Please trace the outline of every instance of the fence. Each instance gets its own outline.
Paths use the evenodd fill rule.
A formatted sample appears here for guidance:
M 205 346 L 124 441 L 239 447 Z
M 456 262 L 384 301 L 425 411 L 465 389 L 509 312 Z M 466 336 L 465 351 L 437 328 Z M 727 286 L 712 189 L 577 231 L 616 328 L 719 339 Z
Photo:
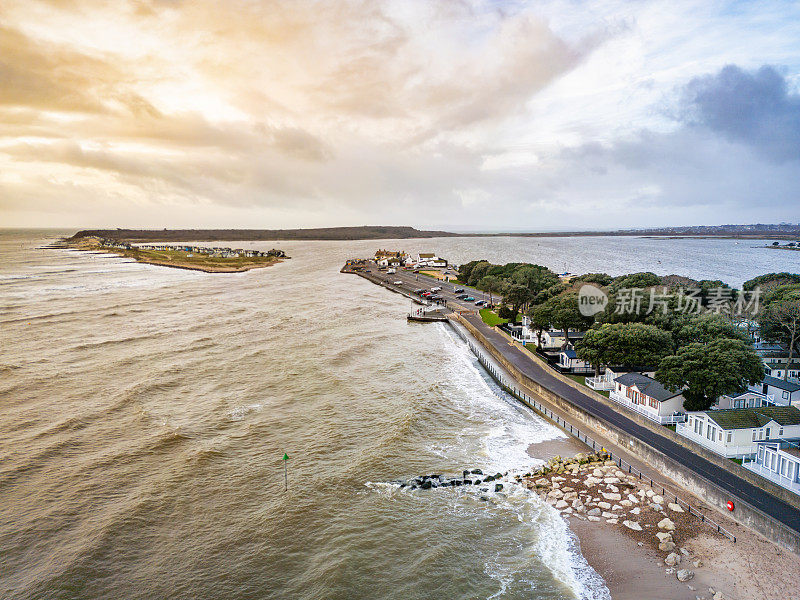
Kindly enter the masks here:
M 523 401 L 528 406 L 566 431 L 596 451 L 604 451 L 620 468 L 635 476 L 640 480 L 648 482 L 651 489 L 660 490 L 663 497 L 674 498 L 674 503 L 682 507 L 690 514 L 715 529 L 719 533 L 736 543 L 736 536 L 706 516 L 687 502 L 674 494 L 668 493 L 663 485 L 656 482 L 651 477 L 621 458 L 617 456 L 556 413 L 515 386 L 515 382 L 508 383 L 503 373 L 492 363 L 472 340 L 465 336 L 459 327 L 454 326 L 455 331 L 467 344 L 486 370 L 501 386 L 508 393 Z

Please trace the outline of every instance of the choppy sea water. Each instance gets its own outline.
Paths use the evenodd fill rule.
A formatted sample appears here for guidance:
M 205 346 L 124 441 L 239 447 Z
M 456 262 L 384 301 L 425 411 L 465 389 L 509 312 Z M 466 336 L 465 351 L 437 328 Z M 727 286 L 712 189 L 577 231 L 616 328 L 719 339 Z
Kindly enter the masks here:
M 553 510 L 509 481 L 501 494 L 460 487 L 408 492 L 390 482 L 425 473 L 458 473 L 464 468 L 481 468 L 488 472 L 525 470 L 537 462 L 526 454 L 527 445 L 563 435 L 499 390 L 460 339 L 444 325 L 407 325 L 408 300 L 338 270 L 345 258 L 372 253 L 379 246 L 417 251 L 429 248 L 457 262 L 483 256 L 492 260 L 534 260 L 557 268 L 563 258 L 571 271 L 639 271 L 649 251 L 663 259 L 666 241 L 614 238 L 606 269 L 595 265 L 603 240 L 587 250 L 585 240 L 550 241 L 464 238 L 394 242 L 280 242 L 248 245 L 285 248 L 294 258 L 274 267 L 233 275 L 214 275 L 149 266 L 91 254 L 35 249 L 54 233 L 0 231 L 0 598 L 608 598 L 607 589 L 579 555 L 567 526 Z M 794 254 L 706 240 L 707 260 L 664 265 L 667 272 L 724 279 L 733 284 L 765 271 L 793 269 Z M 283 453 L 288 453 L 288 490 L 284 490 Z

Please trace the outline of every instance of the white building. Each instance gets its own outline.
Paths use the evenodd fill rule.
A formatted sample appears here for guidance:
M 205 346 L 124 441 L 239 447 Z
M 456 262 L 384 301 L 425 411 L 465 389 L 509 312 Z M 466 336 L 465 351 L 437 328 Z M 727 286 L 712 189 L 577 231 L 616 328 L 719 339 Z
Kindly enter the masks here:
M 604 373 L 600 375 L 592 377 L 587 377 L 585 380 L 586 385 L 591 388 L 597 390 L 609 391 L 616 388 L 615 379 L 627 373 L 634 372 L 631 368 L 625 367 L 615 366 L 613 367 L 606 367 Z M 637 371 L 652 378 L 655 372 L 653 369 L 646 371 Z
M 785 406 L 796 405 L 800 406 L 800 384 L 790 381 L 785 381 L 772 376 L 765 376 L 763 380 L 759 384 L 748 386 L 749 391 L 759 392 L 766 396 L 771 396 L 773 404 Z
M 782 379 L 787 371 L 788 369 L 788 379 L 796 383 L 800 380 L 800 362 L 793 361 L 789 364 L 786 359 L 780 359 L 769 362 L 764 358 L 765 366 L 765 373 L 769 376 L 773 377 L 777 379 Z
M 736 396 L 722 395 L 712 407 L 713 410 L 728 409 L 753 408 L 775 405 L 774 396 L 764 394 L 759 392 L 751 391 L 747 391 Z
M 757 451 L 757 442 L 800 437 L 800 408 L 783 406 L 764 406 L 756 408 L 715 410 L 690 412 L 687 421 L 676 426 L 677 433 L 720 455 L 730 458 L 752 457 Z
M 758 442 L 757 451 L 753 459 L 743 461 L 742 465 L 748 469 L 795 493 L 800 495 L 800 446 L 797 440 L 783 440 L 785 441 Z
M 589 362 L 581 360 L 577 357 L 576 351 L 572 349 L 565 349 L 560 352 L 557 364 L 562 370 L 568 370 L 573 373 L 592 373 L 594 370 L 592 366 Z
M 615 378 L 615 387 L 610 393 L 610 399 L 661 424 L 669 424 L 682 422 L 685 418 L 683 411 L 684 398 L 680 391 L 673 392 L 667 389 L 657 381 L 641 373 L 631 372 Z

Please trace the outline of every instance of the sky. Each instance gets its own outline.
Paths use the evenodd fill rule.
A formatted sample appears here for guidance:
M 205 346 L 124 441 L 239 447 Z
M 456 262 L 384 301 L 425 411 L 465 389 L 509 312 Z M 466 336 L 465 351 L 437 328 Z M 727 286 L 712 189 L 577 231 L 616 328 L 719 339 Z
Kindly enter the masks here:
M 533 231 L 610 229 L 700 224 L 800 222 L 800 2 L 599 0 L 471 1 L 142 0 L 135 2 L 96 0 L 0 0 L 0 227 L 198 227 L 286 228 L 367 225 L 404 225 L 454 231 Z

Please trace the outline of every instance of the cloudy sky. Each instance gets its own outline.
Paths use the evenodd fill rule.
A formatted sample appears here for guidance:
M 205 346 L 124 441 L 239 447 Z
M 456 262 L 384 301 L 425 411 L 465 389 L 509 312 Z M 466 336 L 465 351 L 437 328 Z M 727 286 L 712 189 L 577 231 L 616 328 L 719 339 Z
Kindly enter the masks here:
M 134 2 L 95 0 L 0 0 L 0 226 L 277 227 L 395 224 L 454 230 L 559 230 L 695 224 L 800 221 L 800 2 L 598 0 L 468 1 L 145 0 Z

